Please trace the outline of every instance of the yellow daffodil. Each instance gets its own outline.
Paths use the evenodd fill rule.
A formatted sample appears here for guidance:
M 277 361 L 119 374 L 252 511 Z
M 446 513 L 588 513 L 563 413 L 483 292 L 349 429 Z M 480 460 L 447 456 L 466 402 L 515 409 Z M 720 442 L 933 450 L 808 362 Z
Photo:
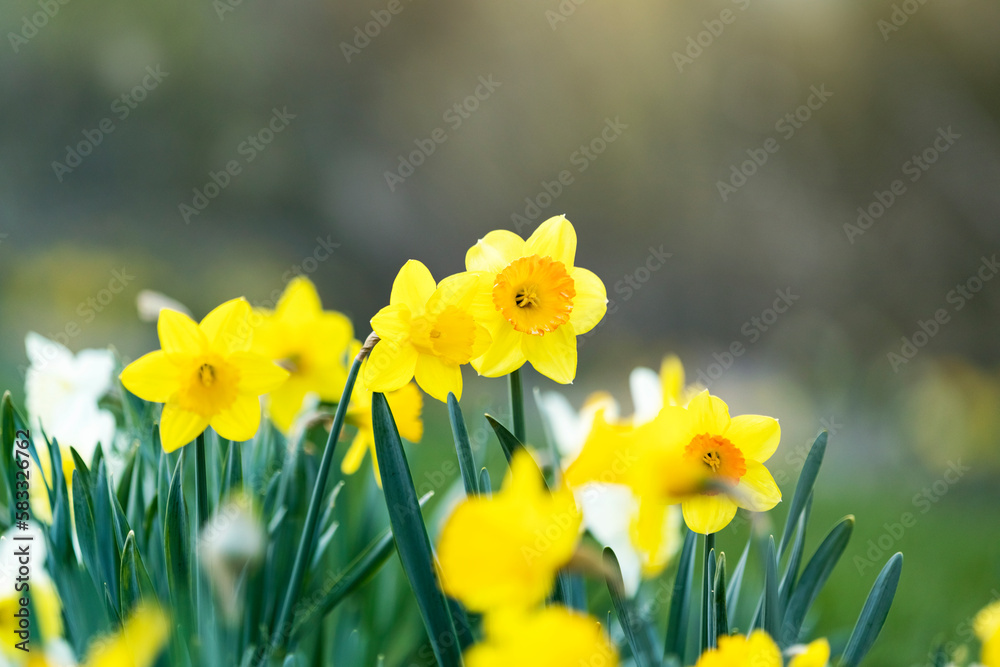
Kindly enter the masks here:
M 374 436 L 372 420 L 372 392 L 365 384 L 360 376 L 355 385 L 345 421 L 357 428 L 357 432 L 349 448 L 342 461 L 341 469 L 344 474 L 352 474 L 357 471 L 367 451 L 371 452 L 374 473 L 377 484 L 381 487 L 381 481 L 374 443 Z M 400 388 L 385 395 L 398 430 L 401 437 L 413 443 L 419 442 L 423 434 L 423 423 L 421 417 L 423 402 L 422 394 L 416 385 L 411 382 Z
M 468 498 L 458 505 L 443 527 L 438 544 L 438 554 L 442 587 L 447 594 L 461 601 L 472 611 L 481 612 L 504 606 L 527 608 L 544 600 L 553 586 L 557 570 L 569 561 L 579 540 L 581 516 L 570 490 L 561 487 L 550 494 L 528 452 L 520 451 L 515 456 L 502 490 L 491 498 L 481 497 Z
M 985 667 L 1000 667 L 1000 601 L 995 601 L 980 611 L 976 616 L 973 623 L 974 630 L 982 644 L 981 661 Z
M 349 319 L 337 311 L 324 311 L 314 284 L 305 277 L 298 277 L 289 282 L 278 302 L 274 311 L 260 310 L 256 313 L 260 321 L 253 333 L 253 351 L 276 362 L 290 372 L 289 379 L 269 394 L 267 402 L 268 415 L 282 432 L 287 434 L 308 393 L 316 393 L 321 400 L 335 402 L 341 398 L 347 376 L 347 352 L 353 338 L 353 328 Z
M 487 614 L 484 621 L 485 635 L 484 641 L 472 647 L 465 653 L 464 662 L 467 667 L 507 667 L 512 664 L 527 667 L 578 667 L 582 665 L 601 665 L 605 667 L 614 667 L 619 664 L 617 652 L 595 618 L 560 606 L 552 606 L 528 612 L 503 610 Z
M 238 298 L 218 306 L 199 323 L 176 311 L 164 309 L 159 314 L 158 333 L 162 349 L 147 354 L 127 366 L 121 374 L 121 381 L 128 390 L 147 401 L 164 403 L 159 427 L 162 446 L 169 453 L 190 442 L 210 425 L 220 436 L 242 442 L 253 437 L 259 426 L 261 413 L 259 396 L 275 390 L 290 374 L 270 360 L 251 352 L 250 306 L 245 299 Z
M 461 366 L 484 353 L 489 345 L 490 337 L 486 329 L 474 319 L 470 311 L 478 283 L 474 275 L 464 273 L 451 276 L 436 284 L 429 270 L 420 261 L 410 260 L 400 269 L 393 283 L 390 298 L 390 305 L 380 310 L 370 322 L 379 339 L 365 364 L 364 379 L 370 390 L 386 393 L 399 389 L 415 378 L 419 387 L 436 399 L 445 402 L 450 391 L 461 399 L 462 387 Z
M 576 337 L 592 329 L 605 316 L 607 300 L 605 285 L 593 272 L 574 265 L 577 241 L 574 226 L 563 216 L 557 216 L 543 222 L 526 241 L 511 231 L 497 230 L 489 233 L 466 253 L 466 269 L 479 277 L 479 291 L 474 314 L 489 330 L 493 341 L 485 354 L 473 360 L 472 365 L 483 376 L 496 377 L 511 373 L 528 361 L 542 374 L 560 383 L 571 383 L 576 375 L 577 357 Z
M 792 647 L 787 650 L 791 658 L 788 663 L 788 667 L 827 667 L 831 653 L 828 639 L 822 638 L 812 642 L 806 646 Z
M 633 421 L 637 425 L 653 420 L 663 406 L 678 406 L 685 407 L 688 402 L 702 390 L 693 385 L 685 385 L 685 375 L 682 363 L 676 355 L 669 355 L 662 360 L 659 374 L 651 369 L 642 367 L 635 368 L 629 376 L 629 383 L 634 409 Z
M 718 648 L 704 651 L 694 667 L 782 667 L 782 659 L 780 649 L 767 633 L 761 630 L 756 630 L 747 637 L 740 635 L 718 637 Z
M 164 613 L 156 607 L 142 606 L 137 609 L 126 621 L 121 631 L 116 634 L 96 641 L 91 646 L 82 667 L 149 667 L 153 665 L 169 639 L 170 633 L 170 624 Z

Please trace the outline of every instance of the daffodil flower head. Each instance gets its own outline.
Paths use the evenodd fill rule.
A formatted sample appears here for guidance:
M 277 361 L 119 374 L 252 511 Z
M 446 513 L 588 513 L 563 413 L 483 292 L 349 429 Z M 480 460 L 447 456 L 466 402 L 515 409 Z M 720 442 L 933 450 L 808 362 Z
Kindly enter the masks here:
M 829 643 L 826 638 L 820 638 L 804 646 L 800 645 L 789 647 L 787 653 L 791 659 L 788 662 L 788 667 L 828 667 L 831 652 Z
M 120 632 L 96 640 L 89 648 L 86 660 L 81 667 L 152 667 L 170 637 L 170 622 L 164 612 L 158 608 L 150 605 L 139 606 L 126 620 Z
M 470 611 L 483 612 L 500 607 L 528 608 L 543 601 L 553 586 L 558 569 L 569 561 L 577 546 L 582 518 L 571 491 L 565 488 L 548 491 L 536 465 L 527 452 L 519 450 L 511 464 L 511 469 L 500 492 L 491 498 L 481 497 L 468 498 L 458 505 L 443 527 L 438 544 L 439 569 L 443 591 L 464 603 Z
M 484 622 L 485 640 L 465 652 L 464 661 L 467 667 L 505 667 L 512 665 L 527 667 L 578 667 L 582 665 L 599 665 L 614 667 L 619 664 L 617 653 L 597 619 L 559 605 L 533 610 L 499 610 L 487 614 Z
M 125 388 L 146 401 L 164 403 L 159 428 L 163 449 L 169 453 L 190 442 L 210 425 L 221 437 L 242 442 L 253 437 L 260 424 L 261 412 L 259 396 L 275 390 L 289 376 L 289 372 L 268 359 L 250 351 L 252 336 L 250 325 L 251 307 L 245 299 L 239 298 L 224 303 L 213 310 L 199 324 L 177 311 L 163 309 L 158 317 L 158 333 L 162 349 L 147 354 L 127 366 L 119 376 Z
M 496 230 L 489 233 L 466 253 L 466 269 L 479 277 L 479 294 L 475 306 L 475 316 L 485 324 L 493 340 L 486 353 L 471 363 L 482 376 L 497 377 L 511 373 L 528 361 L 542 374 L 562 384 L 571 383 L 575 377 L 577 361 L 576 337 L 589 331 L 602 319 L 606 311 L 607 297 L 604 284 L 594 273 L 574 265 L 577 241 L 574 226 L 563 216 L 556 216 L 543 222 L 527 240 L 510 231 Z
M 471 309 L 478 283 L 476 276 L 466 273 L 453 275 L 436 284 L 429 270 L 418 260 L 409 260 L 400 270 L 393 283 L 389 306 L 382 309 L 371 319 L 371 326 L 380 339 L 372 350 L 365 364 L 364 381 L 371 390 L 386 393 L 399 389 L 415 378 L 419 387 L 436 399 L 446 403 L 449 391 L 460 399 L 462 392 L 461 366 L 484 353 L 490 342 L 489 332 L 472 316 Z
M 704 651 L 694 667 L 782 667 L 782 659 L 780 649 L 770 636 L 762 630 L 756 630 L 748 636 L 739 635 L 719 636 L 717 648 Z
M 974 631 L 982 644 L 981 661 L 985 667 L 1000 667 L 1000 601 L 995 601 L 980 611 L 976 616 L 973 622 Z
M 254 313 L 259 322 L 253 331 L 252 350 L 284 367 L 290 374 L 288 380 L 270 393 L 267 403 L 268 416 L 283 433 L 288 433 L 308 394 L 315 393 L 321 400 L 335 402 L 341 397 L 347 378 L 347 353 L 353 338 L 353 327 L 347 316 L 335 311 L 324 311 L 316 288 L 308 278 L 300 276 L 289 282 L 277 303 L 273 311 L 261 309 Z

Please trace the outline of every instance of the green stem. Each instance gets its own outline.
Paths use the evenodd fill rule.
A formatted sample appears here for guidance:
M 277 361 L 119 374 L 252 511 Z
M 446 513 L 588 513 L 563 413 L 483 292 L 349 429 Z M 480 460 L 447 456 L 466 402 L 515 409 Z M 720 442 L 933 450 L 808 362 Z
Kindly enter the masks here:
M 285 598 L 273 628 L 270 645 L 272 651 L 282 649 L 291 633 L 290 616 L 304 579 L 306 566 L 315 542 L 322 502 L 324 497 L 336 443 L 340 433 L 353 389 L 365 353 L 365 349 L 355 359 L 348 375 L 343 394 L 338 405 L 318 473 L 304 524 L 302 536 L 299 544 Z
M 714 557 L 713 551 L 715 547 L 715 533 L 705 534 L 704 549 L 703 578 L 702 613 L 701 633 L 702 639 L 702 652 L 709 648 L 714 648 L 714 644 L 709 630 L 710 601 L 712 585 L 709 566 L 710 558 Z
M 197 436 L 195 445 L 196 455 L 195 468 L 196 466 L 196 493 L 197 507 L 196 526 L 199 531 L 208 517 L 208 500 L 205 445 L 205 437 L 204 431 Z
M 509 374 L 509 392 L 512 415 L 513 427 L 513 432 L 516 438 L 524 445 L 526 436 L 525 428 L 524 405 L 523 390 L 520 369 L 517 369 Z

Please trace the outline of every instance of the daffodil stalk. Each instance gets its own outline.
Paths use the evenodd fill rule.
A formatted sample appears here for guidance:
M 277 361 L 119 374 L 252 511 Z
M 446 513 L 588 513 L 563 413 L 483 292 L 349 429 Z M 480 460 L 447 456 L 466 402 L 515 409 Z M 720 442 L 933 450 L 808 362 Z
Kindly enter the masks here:
M 523 444 L 526 438 L 525 418 L 524 411 L 523 388 L 520 373 L 520 369 L 516 369 L 509 374 L 509 395 L 512 414 L 513 432 L 516 438 Z
M 285 597 L 274 626 L 270 644 L 272 651 L 280 649 L 285 643 L 291 632 L 290 616 L 304 579 L 305 569 L 314 545 L 321 507 L 333 458 L 334 449 L 344 422 L 351 396 L 362 362 L 378 341 L 378 336 L 372 333 L 356 356 L 349 371 L 342 396 L 338 403 L 333 422 L 320 465 L 305 521 L 302 534 Z

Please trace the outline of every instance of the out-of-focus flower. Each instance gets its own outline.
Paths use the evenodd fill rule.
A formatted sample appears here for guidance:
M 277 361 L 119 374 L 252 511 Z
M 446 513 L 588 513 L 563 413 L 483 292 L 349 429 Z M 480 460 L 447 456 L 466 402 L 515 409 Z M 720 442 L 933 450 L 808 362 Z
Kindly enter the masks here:
M 164 309 L 175 310 L 191 317 L 190 311 L 180 302 L 154 290 L 144 289 L 138 293 L 136 300 L 137 311 L 139 319 L 145 322 L 155 322 L 158 320 L 160 311 Z
M 445 402 L 450 391 L 460 400 L 462 391 L 461 366 L 484 353 L 490 342 L 489 332 L 470 313 L 478 282 L 474 275 L 464 273 L 453 275 L 436 284 L 429 270 L 420 261 L 410 260 L 400 270 L 393 283 L 389 306 L 381 309 L 371 320 L 371 326 L 380 339 L 371 352 L 364 368 L 364 381 L 371 390 L 386 393 L 399 389 L 415 378 L 419 387 L 436 399 Z
M 252 351 L 276 362 L 289 371 L 290 375 L 287 381 L 270 393 L 266 403 L 269 417 L 283 433 L 288 433 L 296 416 L 301 410 L 307 394 L 316 393 L 321 400 L 336 402 L 341 398 L 347 376 L 346 356 L 353 337 L 353 327 L 347 316 L 335 311 L 324 311 L 314 284 L 306 277 L 297 277 L 288 283 L 274 311 L 259 309 L 256 314 L 261 320 L 254 330 Z
M 237 298 L 218 306 L 199 323 L 176 311 L 162 309 L 158 322 L 158 332 L 162 349 L 144 355 L 123 370 L 120 380 L 128 390 L 147 401 L 164 403 L 159 427 L 162 446 L 168 453 L 190 442 L 210 425 L 220 436 L 236 441 L 244 441 L 253 437 L 259 426 L 261 413 L 259 396 L 274 390 L 289 377 L 288 371 L 260 355 L 250 352 L 252 336 L 249 320 L 251 309 L 246 299 Z
M 263 559 L 267 546 L 267 535 L 260 519 L 253 510 L 253 502 L 249 496 L 239 493 L 229 498 L 203 526 L 199 534 L 197 546 L 201 564 L 217 594 L 217 599 L 226 616 L 234 622 L 241 618 L 246 591 L 239 584 L 243 577 L 254 570 Z
M 170 637 L 170 622 L 162 610 L 151 606 L 140 606 L 131 615 L 118 633 L 95 641 L 88 650 L 87 657 L 82 667 L 152 667 Z
M 55 439 L 58 443 L 68 487 L 72 485 L 72 473 L 75 467 L 69 448 L 73 446 L 85 461 L 90 461 L 98 445 L 111 446 L 115 432 L 115 419 L 110 412 L 99 407 L 98 402 L 111 388 L 115 361 L 110 350 L 87 349 L 75 355 L 64 346 L 31 331 L 25 341 L 29 364 L 25 379 L 26 403 L 30 428 L 39 434 L 43 429 L 50 440 Z M 33 517 L 46 523 L 51 523 L 51 511 L 46 484 L 34 483 L 30 488 Z M 39 451 L 42 474 L 51 486 L 53 479 L 48 453 L 42 447 Z M 35 437 L 36 444 L 45 441 L 40 437 Z M 31 474 L 36 474 L 33 458 Z
M 498 377 L 512 372 L 528 361 L 542 374 L 560 383 L 571 383 L 575 377 L 577 362 L 577 336 L 591 330 L 606 314 L 607 294 L 603 283 L 592 271 L 574 266 L 577 238 L 573 225 L 563 216 L 557 216 L 544 221 L 526 241 L 513 232 L 502 230 L 491 231 L 466 253 L 466 269 L 478 276 L 479 284 L 474 314 L 489 330 L 493 342 L 485 354 L 473 360 L 472 365 L 481 374 L 488 377 Z
M 762 630 L 756 630 L 747 637 L 742 635 L 722 636 L 718 637 L 718 647 L 704 652 L 696 663 L 694 667 L 782 667 L 782 659 L 780 649 L 767 633 Z
M 637 425 L 651 421 L 664 406 L 678 406 L 685 407 L 691 399 L 702 390 L 692 385 L 686 386 L 683 366 L 677 355 L 669 355 L 663 359 L 659 373 L 644 367 L 636 367 L 629 376 L 630 390 L 634 408 L 633 422 Z
M 31 627 L 37 627 L 47 646 L 49 642 L 63 636 L 62 607 L 56 587 L 44 569 L 32 569 L 28 589 L 23 588 L 24 579 L 21 577 L 19 548 L 29 544 L 31 561 L 37 563 L 44 563 L 46 558 L 45 537 L 39 525 L 31 521 L 26 530 L 12 528 L 0 538 L 0 636 L 4 637 L 0 645 L 0 665 L 9 662 L 16 665 L 25 664 L 25 658 L 29 655 L 15 646 L 17 642 L 30 638 L 27 646 L 33 651 L 37 649 L 36 634 Z M 29 613 L 22 610 L 21 600 L 30 594 L 32 609 L 30 619 L 22 626 L 23 615 Z M 30 541 L 18 541 L 15 537 L 30 538 Z M 31 634 L 21 635 L 16 634 L 27 629 Z M 18 589 L 19 582 L 22 588 Z
M 614 667 L 619 664 L 617 653 L 595 618 L 560 606 L 556 605 L 536 610 L 503 610 L 487 614 L 484 621 L 485 633 L 484 641 L 470 648 L 464 655 L 466 667 L 507 667 L 512 664 L 527 667 L 577 667 L 581 665 L 599 665 Z
M 980 611 L 976 616 L 973 622 L 974 631 L 982 644 L 981 661 L 985 667 L 1000 667 L 1000 601 L 995 601 Z
M 829 643 L 826 638 L 820 638 L 804 646 L 794 646 L 789 648 L 787 652 L 790 657 L 787 667 L 827 667 L 831 653 Z
M 590 481 L 571 488 L 582 511 L 584 527 L 604 546 L 612 548 L 620 565 L 625 591 L 628 596 L 634 596 L 643 577 L 652 577 L 662 572 L 680 546 L 681 515 L 678 507 L 671 505 L 660 514 L 661 525 L 657 526 L 643 526 L 644 530 L 639 530 L 640 504 L 632 489 L 624 484 Z M 618 422 L 619 406 L 610 394 L 603 392 L 593 394 L 586 400 L 578 415 L 562 394 L 548 392 L 540 396 L 540 409 L 548 423 L 560 455 L 562 468 L 568 468 L 578 455 L 592 429 L 596 416 Z M 647 514 L 642 517 L 647 522 L 652 518 Z M 638 402 L 633 394 L 633 404 Z
M 365 383 L 363 377 L 359 375 L 353 391 L 350 404 L 344 420 L 357 428 L 357 432 L 342 461 L 341 469 L 344 474 L 352 474 L 357 471 L 367 451 L 371 452 L 374 473 L 377 484 L 381 487 L 381 480 L 374 442 L 374 434 L 372 420 L 372 392 Z M 423 405 L 423 397 L 416 384 L 410 382 L 399 389 L 386 393 L 386 397 L 400 436 L 413 443 L 419 442 L 423 434 L 423 423 L 421 417 Z M 356 343 L 351 348 L 356 353 L 360 344 Z
M 543 601 L 553 586 L 558 569 L 570 560 L 578 543 L 581 519 L 571 491 L 563 487 L 549 493 L 530 454 L 519 450 L 511 464 L 511 469 L 500 492 L 491 498 L 481 497 L 467 498 L 460 503 L 444 524 L 438 543 L 438 553 L 442 588 L 449 595 L 463 602 L 471 611 L 482 612 L 502 607 L 527 608 Z

